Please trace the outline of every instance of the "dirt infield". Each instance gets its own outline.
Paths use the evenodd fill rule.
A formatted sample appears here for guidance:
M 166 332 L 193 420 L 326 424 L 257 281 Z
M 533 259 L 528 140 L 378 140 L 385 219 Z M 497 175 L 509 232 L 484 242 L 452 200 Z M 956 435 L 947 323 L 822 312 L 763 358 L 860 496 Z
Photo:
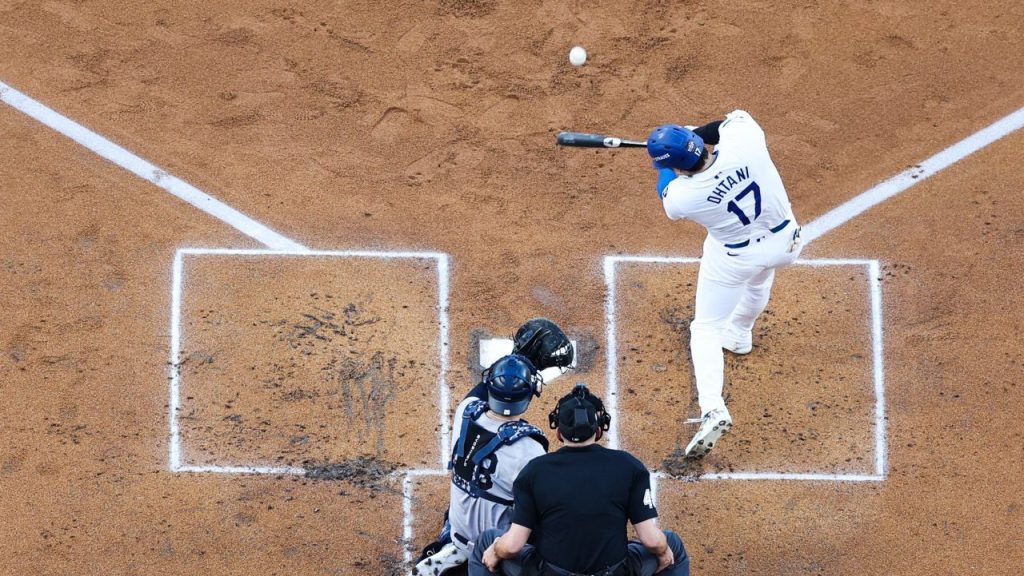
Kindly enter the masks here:
M 860 4 L 439 0 L 428 2 L 0 2 L 0 79 L 295 241 L 314 249 L 442 253 L 451 262 L 445 276 L 432 261 L 198 256 L 187 258 L 181 302 L 180 406 L 176 413 L 182 461 L 206 472 L 174 471 L 171 408 L 172 264 L 179 248 L 263 248 L 257 241 L 126 172 L 6 104 L 0 109 L 0 519 L 0 574 L 398 574 L 439 523 L 448 486 L 440 474 L 443 419 L 477 377 L 475 345 L 482 334 L 507 335 L 530 316 L 548 315 L 584 344 L 588 361 L 532 405 L 527 418 L 543 423 L 552 401 L 578 379 L 604 392 L 608 384 L 605 255 L 700 256 L 701 227 L 664 218 L 644 151 L 558 149 L 552 143 L 561 128 L 641 137 L 662 122 L 700 123 L 742 107 L 760 121 L 803 225 L 1024 105 L 1024 10 L 1019 2 L 871 2 Z M 727 391 L 736 426 L 699 470 L 677 459 L 695 411 L 687 344 L 696 266 L 622 265 L 616 288 L 618 438 L 657 472 L 662 523 L 684 536 L 696 574 L 1018 574 L 1024 561 L 1022 345 L 1024 303 L 1016 275 L 1024 263 L 1023 135 L 1017 131 L 811 243 L 802 257 L 879 261 L 884 335 L 884 480 L 698 480 L 700 473 L 761 472 L 872 475 L 878 462 L 870 275 L 863 266 L 795 266 L 782 272 L 749 357 L 727 357 Z M 586 66 L 570 67 L 567 50 L 578 43 L 590 52 Z M 279 473 L 239 473 L 230 466 L 259 466 Z

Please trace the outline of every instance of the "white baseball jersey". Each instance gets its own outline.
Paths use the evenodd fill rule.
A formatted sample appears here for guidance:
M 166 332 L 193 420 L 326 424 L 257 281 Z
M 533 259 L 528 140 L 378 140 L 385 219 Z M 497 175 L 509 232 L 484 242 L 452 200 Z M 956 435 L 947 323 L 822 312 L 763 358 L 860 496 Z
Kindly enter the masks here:
M 669 218 L 675 220 L 685 218 L 695 221 L 706 227 L 710 236 L 722 244 L 736 244 L 764 234 L 786 220 L 793 220 L 792 208 L 778 171 L 769 155 L 763 130 L 746 111 L 737 110 L 729 114 L 719 128 L 720 139 L 713 153 L 713 162 L 707 169 L 691 176 L 681 175 L 670 182 L 664 191 L 663 206 Z
M 763 130 L 745 111 L 735 110 L 718 127 L 719 142 L 715 147 L 713 162 L 703 172 L 675 177 L 662 188 L 663 207 L 670 219 L 692 219 L 707 228 L 698 276 L 694 318 L 690 325 L 690 347 L 701 414 L 726 408 L 723 396 L 724 362 L 722 347 L 732 342 L 752 345 L 752 331 L 756 320 L 767 306 L 776 269 L 793 263 L 800 255 L 799 225 L 794 217 L 790 202 L 777 169 L 769 155 Z M 697 435 L 706 429 L 703 424 Z

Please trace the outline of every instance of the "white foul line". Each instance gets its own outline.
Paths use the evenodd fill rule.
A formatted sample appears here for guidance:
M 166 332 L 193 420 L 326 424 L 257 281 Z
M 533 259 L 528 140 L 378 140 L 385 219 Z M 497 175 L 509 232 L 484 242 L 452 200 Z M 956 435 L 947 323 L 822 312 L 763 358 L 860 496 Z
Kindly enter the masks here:
M 823 235 L 876 205 L 898 194 L 1003 137 L 1024 127 L 1024 108 L 1021 108 L 927 159 L 916 166 L 910 168 L 877 185 L 803 226 L 801 234 L 806 245 Z
M 0 100 L 85 147 L 105 159 L 137 175 L 265 245 L 273 249 L 300 251 L 307 250 L 304 246 L 280 234 L 222 202 L 87 128 L 0 81 Z
M 874 442 L 874 474 L 821 473 L 752 472 L 707 473 L 693 478 L 703 480 L 784 480 L 817 481 L 870 482 L 885 480 L 887 473 L 887 429 L 885 417 L 885 399 L 882 308 L 880 266 L 878 260 L 829 258 L 827 259 L 799 260 L 794 264 L 815 267 L 838 266 L 862 266 L 866 268 L 869 286 L 869 304 L 872 316 L 871 328 L 872 336 L 872 374 L 875 403 L 873 414 Z M 700 258 L 682 257 L 612 255 L 604 257 L 604 271 L 606 286 L 605 316 L 606 322 L 607 407 L 612 417 L 612 426 L 607 437 L 609 448 L 619 448 L 619 439 L 615 422 L 621 418 L 617 405 L 617 365 L 616 278 L 616 267 L 619 262 L 650 264 L 699 264 Z M 672 477 L 662 472 L 652 471 L 652 493 L 657 494 L 657 479 Z

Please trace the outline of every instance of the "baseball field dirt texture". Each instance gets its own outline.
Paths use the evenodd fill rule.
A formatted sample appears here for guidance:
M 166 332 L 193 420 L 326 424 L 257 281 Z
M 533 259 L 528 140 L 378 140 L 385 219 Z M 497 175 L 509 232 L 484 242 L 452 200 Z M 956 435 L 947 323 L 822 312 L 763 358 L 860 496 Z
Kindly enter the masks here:
M 525 416 L 537 424 L 574 382 L 585 381 L 615 408 L 607 443 L 634 452 L 654 474 L 661 524 L 683 536 L 698 575 L 1018 575 L 1024 565 L 1024 297 L 1019 284 L 1024 261 L 1024 4 L 1018 1 L 850 2 L 509 0 L 341 1 L 0 1 L 0 575 L 110 574 L 400 575 L 437 532 L 447 500 L 451 410 L 479 377 L 480 341 L 508 337 L 528 317 L 556 320 L 578 344 L 578 369 L 552 383 Z M 659 123 L 702 124 L 745 109 L 760 123 L 808 241 L 799 262 L 780 271 L 749 356 L 726 355 L 726 392 L 735 427 L 703 461 L 681 457 L 699 416 L 688 347 L 702 226 L 666 219 L 645 149 L 558 148 L 554 135 L 569 129 L 642 140 Z M 573 46 L 587 49 L 585 65 L 569 64 Z

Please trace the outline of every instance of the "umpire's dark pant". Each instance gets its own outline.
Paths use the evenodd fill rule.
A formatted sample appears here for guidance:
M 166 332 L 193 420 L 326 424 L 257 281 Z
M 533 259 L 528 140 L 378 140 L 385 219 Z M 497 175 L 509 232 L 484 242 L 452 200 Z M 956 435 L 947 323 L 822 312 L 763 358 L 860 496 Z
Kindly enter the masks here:
M 630 576 L 653 576 L 658 565 L 657 557 L 652 554 L 638 541 L 630 541 L 627 547 L 627 564 Z M 662 576 L 690 576 L 690 561 L 681 538 L 673 532 L 666 530 L 664 534 L 674 555 L 674 563 L 658 574 Z M 483 552 L 505 531 L 497 529 L 491 529 L 482 533 L 474 544 L 473 554 L 469 561 L 469 576 L 488 576 L 492 574 L 482 562 Z M 507 576 L 520 576 L 524 566 L 535 552 L 534 546 L 527 544 L 516 557 L 502 561 L 498 568 L 498 573 Z

